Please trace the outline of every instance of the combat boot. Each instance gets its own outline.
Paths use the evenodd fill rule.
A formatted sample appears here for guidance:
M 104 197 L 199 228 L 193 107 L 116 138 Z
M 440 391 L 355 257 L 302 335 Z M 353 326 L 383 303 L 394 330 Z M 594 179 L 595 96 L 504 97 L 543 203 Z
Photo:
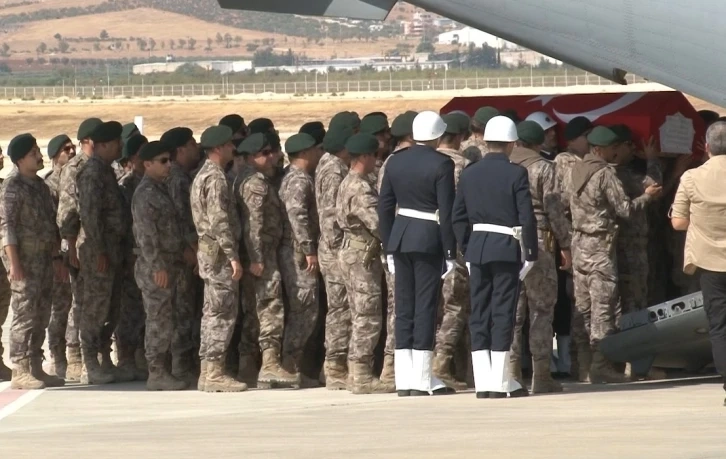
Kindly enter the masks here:
M 592 353 L 590 348 L 588 344 L 578 344 L 577 349 L 577 360 L 576 358 L 577 366 L 577 373 L 578 381 L 584 383 L 590 383 L 590 371 L 592 363 Z
M 114 378 L 114 382 L 120 383 L 127 382 L 131 382 L 135 380 L 135 372 L 127 366 L 123 367 L 114 365 L 111 356 L 111 350 L 105 350 L 100 353 L 101 357 L 101 367 L 104 372 L 111 374 Z M 123 354 L 124 351 L 118 350 Z M 120 354 L 118 358 L 122 358 Z M 120 365 L 123 362 L 119 361 Z
M 561 384 L 553 379 L 550 370 L 550 363 L 548 359 L 544 359 L 542 360 L 536 360 L 533 362 L 534 370 L 532 382 L 531 391 L 533 394 L 542 393 L 556 393 L 564 391 Z
M 354 382 L 353 377 L 353 373 L 352 369 L 354 364 L 352 361 L 348 360 L 347 362 L 348 374 L 346 380 L 346 388 L 348 391 L 352 391 Z
M 138 376 L 141 376 L 137 370 L 135 356 L 135 350 L 124 347 L 117 347 L 117 353 L 118 361 L 114 371 L 115 380 L 118 382 L 129 382 L 143 379 Z
M 26 358 L 14 365 L 14 369 L 12 370 L 11 383 L 11 389 L 18 390 L 33 390 L 44 389 L 46 386 L 43 381 L 33 376 L 31 372 L 31 363 L 29 358 Z
M 56 376 L 49 375 L 42 369 L 43 356 L 33 356 L 30 360 L 30 365 L 31 373 L 34 378 L 39 380 L 43 382 L 46 387 L 61 387 L 65 385 L 65 380 Z
M 190 353 L 186 353 L 181 355 L 172 355 L 172 368 L 171 375 L 177 379 L 186 382 L 189 387 L 197 385 L 197 376 L 194 369 L 194 364 Z
M 164 365 L 157 364 L 149 364 L 149 376 L 146 385 L 148 391 L 178 391 L 185 390 L 188 386 L 188 382 L 180 380 L 171 375 L 166 369 Z
M 3 381 L 10 381 L 12 378 L 12 370 L 5 365 L 2 359 L 2 357 L 0 354 L 0 380 Z
M 207 374 L 207 361 L 203 359 L 200 362 L 200 373 L 197 385 L 197 390 L 202 391 L 204 391 Z
M 139 348 L 134 350 L 134 357 L 137 370 L 148 377 L 148 366 L 145 354 L 145 348 Z
M 339 358 L 335 359 L 326 359 L 324 363 L 325 381 L 326 388 L 329 390 L 345 390 L 347 387 L 347 382 L 348 372 L 346 360 L 343 358 Z
M 68 365 L 65 352 L 65 346 L 55 346 L 50 350 L 51 356 L 51 360 L 50 364 L 48 368 L 48 374 L 53 375 L 65 380 Z
M 83 367 L 81 374 L 80 381 L 82 384 L 95 385 L 109 384 L 114 382 L 114 374 L 104 371 L 99 363 L 98 358 L 96 353 L 90 353 L 82 352 Z
M 379 379 L 381 387 L 385 389 L 387 393 L 396 393 L 395 382 L 395 374 L 394 359 L 394 355 L 385 355 L 384 358 L 383 367 Z
M 294 381 L 291 385 L 291 387 L 297 389 L 301 388 L 302 384 L 302 377 L 299 369 L 300 365 L 300 356 L 288 354 L 283 356 L 282 363 L 282 368 L 286 373 L 291 375 L 294 377 Z
M 451 364 L 453 356 L 442 352 L 438 352 L 435 357 L 433 363 L 433 375 L 442 381 L 447 387 L 451 387 L 458 391 L 462 391 L 467 389 L 467 384 L 461 381 L 457 381 L 451 373 Z
M 68 381 L 80 381 L 81 377 L 82 369 L 82 357 L 80 347 L 67 347 L 66 351 L 67 355 L 67 361 L 68 363 L 66 371 L 66 375 L 65 379 Z
M 245 383 L 239 382 L 225 373 L 225 357 L 214 361 L 207 361 L 206 376 L 204 387 L 204 392 L 241 392 L 247 390 L 247 386 Z
M 590 381 L 592 384 L 615 383 L 622 383 L 627 381 L 625 375 L 614 370 L 609 362 L 600 351 L 594 351 L 592 354 L 592 361 L 590 369 Z
M 353 375 L 353 386 L 351 392 L 356 395 L 361 394 L 387 393 L 384 387 L 381 387 L 379 380 L 373 376 L 371 365 L 366 363 L 355 362 L 350 370 Z
M 509 371 L 509 375 L 518 383 L 524 388 L 526 386 L 523 382 L 522 368 L 521 359 L 518 357 L 513 359 L 514 353 L 510 354 Z
M 631 381 L 640 381 L 644 380 L 649 381 L 663 380 L 667 379 L 667 375 L 665 371 L 659 368 L 651 367 L 646 375 L 642 375 L 633 373 L 631 363 L 627 362 L 625 367 L 625 371 L 624 373 L 626 378 Z
M 237 380 L 245 383 L 248 387 L 253 388 L 257 387 L 258 374 L 256 357 L 248 354 L 240 354 L 239 359 L 239 363 L 237 376 Z

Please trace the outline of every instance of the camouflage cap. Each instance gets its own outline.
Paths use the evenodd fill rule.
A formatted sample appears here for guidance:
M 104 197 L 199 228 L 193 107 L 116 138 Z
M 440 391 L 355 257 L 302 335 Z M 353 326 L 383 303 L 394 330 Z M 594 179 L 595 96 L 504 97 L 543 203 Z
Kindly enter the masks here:
M 226 126 L 230 128 L 235 133 L 239 131 L 245 127 L 244 120 L 240 115 L 236 114 L 230 114 L 225 116 L 219 121 L 218 125 L 222 126 Z
M 266 147 L 269 146 L 269 141 L 267 135 L 262 133 L 255 133 L 250 135 L 241 142 L 237 148 L 236 152 L 242 155 L 251 154 L 253 155 L 261 151 Z
M 326 133 L 323 123 L 319 121 L 315 121 L 306 123 L 300 128 L 299 133 L 306 133 L 312 136 L 315 140 L 317 144 L 322 144 Z
M 633 137 L 631 129 L 627 125 L 621 124 L 609 126 L 609 129 L 618 136 L 620 142 L 627 142 L 632 141 Z
M 446 128 L 445 133 L 450 134 L 459 135 L 468 132 L 469 126 L 468 120 L 464 120 L 460 115 L 454 114 L 445 114 L 442 118 L 446 124 Z
M 149 142 L 142 146 L 138 152 L 139 158 L 145 161 L 150 161 L 164 153 L 169 153 L 173 150 L 172 146 L 161 141 L 153 141 Z M 135 138 L 139 136 L 133 137 Z
M 30 133 L 26 133 L 15 136 L 8 145 L 8 155 L 13 163 L 16 163 L 30 153 L 37 144 L 36 139 Z
M 98 125 L 93 131 L 90 136 L 91 140 L 95 143 L 104 143 L 116 140 L 120 140 L 123 128 L 123 127 L 118 121 L 110 121 L 108 122 L 104 122 Z
M 378 139 L 373 135 L 366 133 L 359 133 L 350 137 L 346 142 L 345 147 L 348 151 L 350 155 L 355 156 L 370 154 L 374 154 L 377 152 L 379 145 Z
M 127 139 L 124 143 L 121 158 L 124 159 L 128 159 L 138 153 L 142 146 L 148 143 L 148 139 L 141 134 L 136 134 Z
M 227 126 L 211 126 L 204 131 L 200 139 L 200 143 L 203 148 L 212 149 L 223 145 L 231 141 L 234 133 L 233 133 L 232 129 Z
M 606 127 L 602 126 L 596 126 L 592 131 L 587 137 L 589 143 L 594 146 L 610 146 L 619 142 L 620 140 L 618 136 L 610 129 Z
M 248 126 L 249 133 L 263 132 L 262 133 L 274 130 L 274 123 L 270 119 L 266 118 L 259 118 L 251 121 Z
M 533 121 L 529 121 L 525 120 L 518 124 L 517 128 L 517 132 L 519 140 L 530 145 L 541 145 L 545 139 L 545 133 L 540 124 Z
M 175 127 L 162 134 L 160 140 L 168 145 L 174 149 L 179 148 L 185 145 L 193 138 L 193 132 L 190 128 L 184 127 Z
M 384 131 L 388 129 L 389 127 L 387 119 L 383 116 L 378 114 L 373 114 L 363 118 L 360 123 L 360 132 L 375 135 Z
M 591 121 L 587 118 L 583 116 L 578 116 L 569 121 L 565 127 L 564 133 L 566 141 L 571 141 L 589 132 L 594 126 Z
M 484 128 L 489 121 L 494 117 L 500 114 L 496 108 L 489 106 L 485 106 L 478 109 L 471 120 L 482 128 Z
M 97 118 L 90 118 L 83 121 L 79 126 L 77 134 L 77 140 L 83 140 L 90 137 L 93 132 L 99 125 L 103 123 L 101 119 Z
M 72 140 L 65 134 L 61 134 L 51 139 L 48 145 L 47 152 L 49 158 L 54 158 L 60 151 L 61 147 Z
M 304 133 L 299 133 L 294 135 L 287 139 L 285 143 L 285 151 L 289 154 L 295 154 L 311 148 L 317 144 L 314 138 L 308 134 Z
M 395 137 L 405 137 L 412 134 L 413 121 L 418 114 L 418 112 L 414 111 L 407 111 L 394 119 L 391 125 L 391 134 Z
M 128 123 L 124 125 L 123 126 L 121 136 L 121 137 L 124 142 L 131 137 L 136 134 L 140 134 L 140 132 L 136 124 L 134 123 Z
M 325 151 L 332 154 L 336 154 L 344 150 L 346 142 L 354 135 L 353 128 L 349 126 L 342 126 L 327 132 L 323 141 L 323 147 Z

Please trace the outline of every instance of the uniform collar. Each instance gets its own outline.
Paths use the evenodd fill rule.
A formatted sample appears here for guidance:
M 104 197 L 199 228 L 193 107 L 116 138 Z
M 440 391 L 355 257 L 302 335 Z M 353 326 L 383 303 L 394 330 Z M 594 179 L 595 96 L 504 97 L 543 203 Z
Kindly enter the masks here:
M 490 152 L 488 153 L 482 157 L 482 160 L 496 160 L 510 162 L 509 157 L 503 152 Z

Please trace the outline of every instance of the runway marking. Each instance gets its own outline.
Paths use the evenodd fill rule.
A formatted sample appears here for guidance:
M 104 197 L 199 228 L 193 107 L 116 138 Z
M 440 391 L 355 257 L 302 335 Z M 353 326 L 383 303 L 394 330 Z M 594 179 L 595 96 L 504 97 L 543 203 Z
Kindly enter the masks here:
M 30 403 L 42 394 L 45 390 L 33 390 L 29 391 L 25 390 L 10 390 L 10 382 L 0 383 L 0 421 L 18 411 L 22 408 Z

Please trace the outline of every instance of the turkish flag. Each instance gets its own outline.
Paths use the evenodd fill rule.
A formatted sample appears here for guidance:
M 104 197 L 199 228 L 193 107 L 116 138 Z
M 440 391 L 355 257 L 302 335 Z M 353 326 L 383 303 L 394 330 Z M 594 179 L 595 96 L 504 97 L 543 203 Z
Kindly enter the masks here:
M 528 95 L 476 97 L 458 97 L 453 99 L 440 110 L 444 114 L 456 110 L 461 110 L 473 116 L 477 109 L 484 106 L 492 106 L 501 111 L 514 109 L 522 120 L 535 111 L 543 111 L 558 122 L 558 138 L 562 148 L 566 147 L 564 136 L 564 127 L 569 121 L 578 116 L 585 116 L 596 125 L 604 125 L 625 124 L 631 129 L 637 146 L 642 149 L 643 142 L 653 137 L 664 154 L 689 154 L 693 152 L 699 157 L 702 153 L 702 144 L 705 134 L 705 125 L 695 109 L 681 92 L 673 91 L 650 92 L 600 93 L 532 96 Z

